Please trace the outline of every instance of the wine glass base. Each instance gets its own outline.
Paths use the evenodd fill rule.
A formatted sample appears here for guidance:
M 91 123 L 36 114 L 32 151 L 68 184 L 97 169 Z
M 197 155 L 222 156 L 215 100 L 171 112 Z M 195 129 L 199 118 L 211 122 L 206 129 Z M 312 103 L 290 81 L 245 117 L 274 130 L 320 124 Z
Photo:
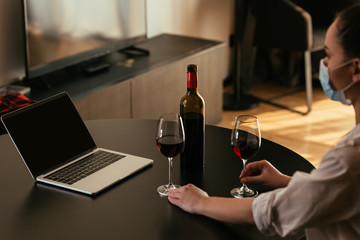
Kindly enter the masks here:
M 171 185 L 167 184 L 165 185 L 160 186 L 157 188 L 157 192 L 158 192 L 160 196 L 167 196 L 168 193 L 170 189 L 174 189 L 182 187 L 178 185 L 173 185 L 173 184 Z
M 255 191 L 246 187 L 247 188 L 241 187 L 237 188 L 235 188 L 231 190 L 231 195 L 236 198 L 243 198 L 256 197 L 258 195 L 258 191 Z

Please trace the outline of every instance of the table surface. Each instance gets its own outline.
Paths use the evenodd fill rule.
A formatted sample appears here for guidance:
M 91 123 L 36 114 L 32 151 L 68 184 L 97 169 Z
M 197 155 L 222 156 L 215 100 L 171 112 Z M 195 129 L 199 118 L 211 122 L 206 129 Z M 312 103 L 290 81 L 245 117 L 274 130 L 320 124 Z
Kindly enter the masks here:
M 2 195 L 0 207 L 0 231 L 3 239 L 168 239 L 281 239 L 277 236 L 269 238 L 262 235 L 254 226 L 229 224 L 207 218 L 203 216 L 189 214 L 170 204 L 167 199 L 159 196 L 155 188 L 168 182 L 168 160 L 156 149 L 155 136 L 156 120 L 97 120 L 85 122 L 98 146 L 153 159 L 153 165 L 118 183 L 94 197 L 91 197 L 35 182 L 31 177 L 7 134 L 0 136 L 0 186 L 2 190 Z M 239 185 L 238 177 L 242 168 L 241 162 L 233 152 L 230 146 L 230 134 L 232 130 L 206 125 L 206 166 L 204 176 L 203 189 L 213 196 L 231 197 L 229 191 Z M 260 150 L 253 160 L 267 159 L 282 172 L 291 175 L 297 170 L 309 172 L 314 168 L 309 162 L 289 149 L 262 138 L 262 145 Z M 175 183 L 181 183 L 179 156 L 174 159 L 173 174 Z M 261 186 L 252 186 L 261 192 L 268 190 Z M 287 239 L 299 239 L 298 235 Z

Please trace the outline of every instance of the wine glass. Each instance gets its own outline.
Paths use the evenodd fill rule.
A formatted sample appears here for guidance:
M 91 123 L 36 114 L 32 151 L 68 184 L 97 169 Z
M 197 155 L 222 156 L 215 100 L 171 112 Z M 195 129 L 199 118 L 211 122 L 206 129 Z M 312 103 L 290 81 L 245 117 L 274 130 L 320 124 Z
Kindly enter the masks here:
M 157 189 L 158 193 L 162 196 L 167 196 L 167 194 L 170 189 L 174 189 L 180 187 L 179 185 L 174 185 L 172 179 L 172 164 L 173 158 L 179 154 L 184 148 L 185 136 L 182 118 L 179 114 L 173 113 L 167 113 L 160 116 L 158 123 L 156 133 L 156 141 L 158 150 L 164 155 L 168 158 L 169 164 L 169 183 L 158 187 Z
M 259 149 L 261 145 L 261 136 L 259 122 L 257 117 L 249 115 L 240 115 L 235 118 L 235 121 L 231 136 L 231 145 L 235 154 L 239 156 L 243 163 L 243 168 L 246 169 L 247 161 L 255 155 Z M 241 187 L 235 188 L 231 190 L 231 195 L 236 198 L 240 198 L 255 197 L 258 195 L 258 192 L 247 187 L 245 183 Z

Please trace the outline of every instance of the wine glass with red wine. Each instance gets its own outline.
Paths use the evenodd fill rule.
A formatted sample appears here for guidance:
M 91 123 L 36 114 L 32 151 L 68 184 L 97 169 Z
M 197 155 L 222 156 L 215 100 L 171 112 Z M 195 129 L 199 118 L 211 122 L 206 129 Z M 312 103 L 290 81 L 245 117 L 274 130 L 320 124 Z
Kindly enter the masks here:
M 164 155 L 168 158 L 169 164 L 169 183 L 158 187 L 157 189 L 158 193 L 162 196 L 167 196 L 167 194 L 170 189 L 174 189 L 180 187 L 179 185 L 174 185 L 172 179 L 172 164 L 173 158 L 183 151 L 185 139 L 185 136 L 183 122 L 181 116 L 178 114 L 172 113 L 162 114 L 158 122 L 156 133 L 156 141 L 158 150 Z
M 236 155 L 239 156 L 243 163 L 243 168 L 245 169 L 248 160 L 255 156 L 259 149 L 261 145 L 261 136 L 259 122 L 257 117 L 249 115 L 236 116 L 234 125 L 231 136 L 231 145 Z M 244 183 L 241 187 L 235 188 L 231 190 L 231 195 L 236 198 L 240 198 L 255 197 L 258 195 L 258 192 L 247 187 Z

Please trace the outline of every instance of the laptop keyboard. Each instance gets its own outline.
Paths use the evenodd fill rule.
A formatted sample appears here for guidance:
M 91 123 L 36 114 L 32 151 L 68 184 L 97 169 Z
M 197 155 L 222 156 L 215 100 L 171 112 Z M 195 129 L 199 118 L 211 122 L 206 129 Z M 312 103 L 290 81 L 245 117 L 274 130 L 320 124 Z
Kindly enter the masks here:
M 86 177 L 95 172 L 100 170 L 105 167 L 125 157 L 125 156 L 119 154 L 103 151 L 100 150 L 80 160 L 57 171 L 45 177 L 45 178 L 70 185 Z

